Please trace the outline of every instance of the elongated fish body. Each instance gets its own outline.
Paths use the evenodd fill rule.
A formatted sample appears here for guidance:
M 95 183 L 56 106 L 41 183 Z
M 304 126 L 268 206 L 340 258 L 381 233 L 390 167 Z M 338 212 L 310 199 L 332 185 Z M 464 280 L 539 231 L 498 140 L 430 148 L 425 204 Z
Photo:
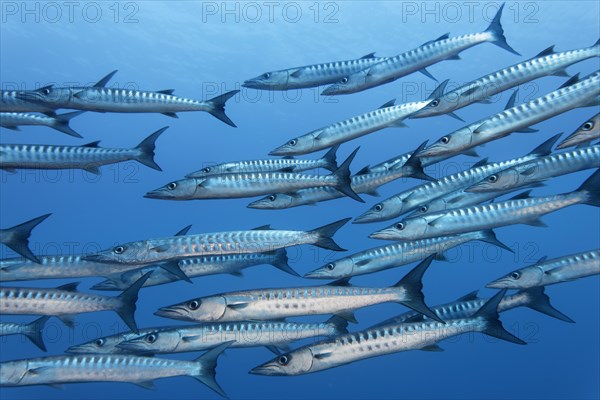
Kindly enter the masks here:
M 153 387 L 152 380 L 180 376 L 190 376 L 195 378 L 223 396 L 226 396 L 214 379 L 215 375 L 216 360 L 219 354 L 231 343 L 227 343 L 209 351 L 194 361 L 171 360 L 157 358 L 115 354 L 107 355 L 71 355 L 9 361 L 0 364 L 0 387 L 71 383 L 98 382 L 123 382 L 134 383 L 147 388 Z
M 191 352 L 209 349 L 225 342 L 232 341 L 231 348 L 258 347 L 262 346 L 287 348 L 293 341 L 322 336 L 332 337 L 346 332 L 347 322 L 338 317 L 332 317 L 332 319 L 322 323 L 309 323 L 257 321 L 251 321 L 224 323 L 208 323 L 200 325 L 175 327 L 167 330 L 161 329 L 123 342 L 118 347 L 140 354 L 149 353 L 153 354 Z
M 600 72 L 596 72 L 578 82 L 576 75 L 563 87 L 546 95 L 516 106 L 508 108 L 501 112 L 476 122 L 444 136 L 419 153 L 418 157 L 428 157 L 459 154 L 465 151 L 489 142 L 505 137 L 514 132 L 522 131 L 527 132 L 536 132 L 528 127 L 575 108 L 597 105 L 600 94 Z
M 545 226 L 539 218 L 544 215 L 572 205 L 585 204 L 600 206 L 599 192 L 600 182 L 600 170 L 585 181 L 579 189 L 573 192 L 562 194 L 539 197 L 516 198 L 506 201 L 429 214 L 404 220 L 370 235 L 373 238 L 393 240 L 413 240 L 479 230 L 488 230 L 493 228 L 515 224 L 527 224 L 537 226 Z
M 419 118 L 446 114 L 474 103 L 483 101 L 497 94 L 535 79 L 550 75 L 568 76 L 565 71 L 567 67 L 590 58 L 600 56 L 600 41 L 595 46 L 557 53 L 553 51 L 554 46 L 549 47 L 533 58 L 491 73 L 448 92 L 441 97 L 433 100 L 425 107 L 410 117 Z
M 490 232 L 470 232 L 463 234 L 412 241 L 395 243 L 391 245 L 381 246 L 362 251 L 331 262 L 304 275 L 305 278 L 327 279 L 340 279 L 372 273 L 417 262 L 433 254 L 441 255 L 451 248 L 473 240 L 486 240 L 489 236 Z
M 516 189 L 537 182 L 551 178 L 568 174 L 588 169 L 600 167 L 600 145 L 597 145 L 575 149 L 571 151 L 556 153 L 534 160 L 525 163 L 519 164 L 490 175 L 479 182 L 468 188 L 466 190 L 473 193 L 507 191 L 505 190 Z
M 71 346 L 65 350 L 65 353 L 72 354 L 137 354 L 132 351 L 124 348 L 118 347 L 118 345 L 126 341 L 140 337 L 148 333 L 156 332 L 162 329 L 176 328 L 173 326 L 168 327 L 155 327 L 139 329 L 138 333 L 130 332 L 124 332 L 109 336 L 98 338 L 82 344 Z
M 85 111 L 79 111 L 75 112 L 72 112 L 49 116 L 40 114 L 11 112 L 0 112 L 0 126 L 9 129 L 18 131 L 20 126 L 46 126 L 71 136 L 81 138 L 82 136 L 73 130 L 69 125 L 69 121 L 73 118 L 83 113 Z
M 6 322 L 0 322 L 0 336 L 17 335 L 23 335 L 26 337 L 39 348 L 43 351 L 47 351 L 43 341 L 42 330 L 49 317 L 45 316 L 40 318 L 39 318 L 32 322 L 26 324 Z
M 16 96 L 17 94 L 23 91 L 14 91 L 0 90 L 0 113 L 29 113 L 33 112 L 48 113 L 54 113 L 55 109 L 41 104 L 29 101 L 23 100 Z
M 570 147 L 589 143 L 597 139 L 600 139 L 600 112 L 593 117 L 589 120 L 583 123 L 576 131 L 571 134 L 563 141 L 557 145 L 557 149 L 562 149 Z
M 418 102 L 411 102 L 398 105 L 390 105 L 394 102 L 387 103 L 379 109 L 335 123 L 290 140 L 286 143 L 270 152 L 269 155 L 282 156 L 290 156 L 310 153 L 331 147 L 388 127 L 400 127 L 405 125 L 401 122 L 413 113 L 426 105 L 429 101 L 420 101 Z
M 548 285 L 575 280 L 581 278 L 600 274 L 600 250 L 593 250 L 548 260 L 545 257 L 535 264 L 512 272 L 486 285 L 486 287 L 495 288 L 524 289 Z
M 271 264 L 277 268 L 294 275 L 298 275 L 287 265 L 287 256 L 284 248 L 273 252 L 236 255 L 237 254 L 218 256 L 220 255 L 184 259 L 177 261 L 179 267 L 187 277 L 192 278 L 216 274 L 228 274 L 241 275 L 241 271 L 246 268 L 263 264 Z M 145 267 L 126 271 L 121 273 L 117 272 L 111 276 L 108 276 L 109 279 L 93 286 L 92 290 L 122 290 L 128 287 L 134 282 L 148 272 L 153 271 L 148 280 L 144 283 L 144 287 L 153 286 L 174 282 L 180 279 L 180 278 L 163 269 L 159 269 L 150 267 Z
M 276 71 L 267 72 L 255 78 L 245 81 L 242 86 L 250 88 L 265 90 L 284 90 L 308 88 L 315 87 L 336 82 L 344 77 L 378 63 L 384 61 L 386 57 L 375 57 L 373 52 L 361 58 L 357 59 L 316 64 Z
M 330 237 L 350 219 L 344 219 L 311 231 L 300 231 L 272 230 L 267 226 L 254 230 L 221 232 L 179 236 L 145 240 L 118 245 L 113 248 L 85 257 L 86 260 L 99 262 L 133 264 L 145 264 L 175 260 L 186 258 L 216 255 L 257 253 L 264 253 L 291 246 L 303 244 L 311 244 L 338 251 L 342 250 Z

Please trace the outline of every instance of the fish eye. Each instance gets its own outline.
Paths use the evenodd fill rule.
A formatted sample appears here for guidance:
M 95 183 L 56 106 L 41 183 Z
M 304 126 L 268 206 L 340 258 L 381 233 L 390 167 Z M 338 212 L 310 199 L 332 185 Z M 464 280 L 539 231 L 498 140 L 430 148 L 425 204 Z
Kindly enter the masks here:
M 423 205 L 422 207 L 421 205 L 420 211 L 423 212 L 427 212 L 429 208 L 427 205 Z
M 495 175 L 492 175 L 488 177 L 488 181 L 492 183 L 496 182 L 498 180 L 498 176 L 494 174 Z
M 199 308 L 200 304 L 201 303 L 197 300 L 192 300 L 192 301 L 188 303 L 188 307 L 192 310 L 195 310 Z
M 51 94 L 50 93 L 50 89 L 46 88 L 42 89 L 42 94 L 47 95 Z
M 331 271 L 332 270 L 334 270 L 335 266 L 333 263 L 328 263 L 330 264 L 327 264 L 326 268 Z
M 284 355 L 281 355 L 277 360 L 277 361 L 279 364 L 284 366 L 288 364 L 289 360 L 288 356 Z
M 150 334 L 146 336 L 145 340 L 150 343 L 154 343 L 157 339 L 157 335 L 155 334 Z
M 114 253 L 119 254 L 123 253 L 125 249 L 123 246 L 118 246 L 114 248 Z
M 211 169 L 210 167 L 207 167 L 203 169 L 203 172 L 208 173 L 212 170 Z
M 344 77 L 341 81 L 342 84 L 346 84 L 348 82 L 348 78 L 346 77 Z
M 269 79 L 271 77 L 271 73 L 265 73 L 264 75 L 263 73 L 263 78 L 265 79 Z
M 434 99 L 434 100 L 430 102 L 430 106 L 433 107 L 437 107 L 439 105 L 440 101 L 438 99 Z
M 383 209 L 383 205 L 381 204 L 377 204 L 374 206 L 374 210 L 379 212 L 380 211 Z
M 297 144 L 297 140 L 295 139 L 290 140 L 288 143 L 290 146 L 295 146 Z
M 99 347 L 101 347 L 105 344 L 105 340 L 101 338 L 95 341 L 95 345 Z
M 445 136 L 440 139 L 441 144 L 442 143 L 445 144 L 449 143 L 450 139 L 450 137 L 449 136 Z
M 515 279 L 513 280 L 518 280 L 520 278 L 521 274 L 517 271 L 510 273 L 510 278 Z
M 394 226 L 399 230 L 403 230 L 405 228 L 405 224 L 401 222 L 398 223 Z
M 177 187 L 177 183 L 173 182 L 167 185 L 167 187 L 169 190 L 173 190 Z
M 583 123 L 582 129 L 587 131 L 592 129 L 594 125 L 591 121 L 589 121 L 584 124 Z
M 268 195 L 268 200 L 270 201 L 274 201 L 276 200 L 276 196 L 274 195 L 270 195 L 269 197 Z

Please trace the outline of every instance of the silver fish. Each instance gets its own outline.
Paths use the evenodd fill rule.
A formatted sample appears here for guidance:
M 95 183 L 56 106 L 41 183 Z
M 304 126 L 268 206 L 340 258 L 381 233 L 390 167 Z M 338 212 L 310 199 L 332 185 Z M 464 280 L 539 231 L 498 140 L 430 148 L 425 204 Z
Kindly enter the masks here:
M 571 65 L 593 57 L 600 57 L 600 40 L 592 46 L 585 48 L 556 53 L 553 46 L 544 50 L 531 59 L 502 69 L 465 84 L 434 99 L 425 107 L 411 116 L 411 118 L 418 118 L 436 116 L 446 114 L 457 118 L 454 111 L 476 102 L 489 103 L 489 98 L 497 94 L 535 79 L 549 75 L 568 76 L 565 70 Z
M 554 144 L 558 139 L 560 135 L 556 135 L 543 143 L 524 156 L 506 161 L 491 163 L 484 159 L 475 164 L 469 169 L 443 177 L 436 181 L 426 183 L 404 191 L 376 204 L 355 219 L 352 223 L 365 223 L 378 222 L 392 219 L 443 196 L 468 187 L 491 174 L 509 167 L 550 154 Z
M 228 342 L 208 351 L 194 361 L 173 360 L 125 355 L 88 355 L 58 356 L 10 361 L 0 363 L 0 387 L 38 385 L 56 385 L 64 383 L 103 382 L 120 382 L 133 383 L 148 389 L 153 388 L 153 380 L 163 378 L 182 376 L 190 376 L 201 382 L 222 396 L 227 397 L 215 380 L 217 361 L 218 356 L 232 343 Z
M 257 77 L 245 81 L 242 87 L 264 90 L 284 90 L 308 88 L 315 87 L 336 82 L 346 76 L 383 61 L 387 58 L 383 57 L 375 57 L 373 52 L 357 59 L 310 65 L 283 70 L 267 72 Z
M 299 276 L 288 264 L 288 259 L 285 249 L 279 249 L 273 252 L 250 254 L 214 256 L 209 256 L 197 258 L 188 258 L 177 261 L 178 266 L 185 276 L 192 278 L 216 274 L 230 274 L 242 276 L 242 269 L 263 264 L 270 264 L 279 269 L 294 276 Z M 150 267 L 136 269 L 114 274 L 107 279 L 93 286 L 91 290 L 122 290 L 128 287 L 147 272 L 153 271 L 149 279 L 144 283 L 144 287 L 159 285 L 176 281 L 181 278 L 164 269 L 158 269 Z
M 253 160 L 230 162 L 209 166 L 186 175 L 186 178 L 202 178 L 215 175 L 234 173 L 271 172 L 292 172 L 296 173 L 317 168 L 324 168 L 332 172 L 338 169 L 336 159 L 336 155 L 339 145 L 335 145 L 321 159 L 313 160 L 306 160 L 290 158 L 275 159 Z
M 342 279 L 376 272 L 417 262 L 431 255 L 435 255 L 437 259 L 445 260 L 443 253 L 452 248 L 473 240 L 479 240 L 493 244 L 512 252 L 507 246 L 497 240 L 495 234 L 491 231 L 477 231 L 451 236 L 439 237 L 408 242 L 402 242 L 389 245 L 376 247 L 359 252 L 328 263 L 304 275 L 305 278 L 328 279 Z
M 557 145 L 556 149 L 562 149 L 570 147 L 579 145 L 586 144 L 600 138 L 600 112 L 585 122 L 574 132 L 567 137 L 567 138 Z
M 494 192 L 513 190 L 544 180 L 588 169 L 600 167 L 600 145 L 596 145 L 576 149 L 571 151 L 556 153 L 527 162 L 513 166 L 490 175 L 479 182 L 465 189 L 469 193 Z
M 42 331 L 45 324 L 50 317 L 49 316 L 45 316 L 26 324 L 4 322 L 0 322 L 0 336 L 21 334 L 28 338 L 28 339 L 40 349 L 45 352 L 47 350 L 43 340 Z
M 150 135 L 134 148 L 105 148 L 99 147 L 99 140 L 82 146 L 69 146 L 14 144 L 0 144 L 0 169 L 11 171 L 18 169 L 82 169 L 94 174 L 100 174 L 99 167 L 105 165 L 134 160 L 155 170 L 163 171 L 154 160 L 155 141 L 169 127 L 165 127 Z
M 328 286 L 264 289 L 219 294 L 207 297 L 203 297 L 162 308 L 154 315 L 180 320 L 206 322 L 254 320 L 269 320 L 309 315 L 336 314 L 351 321 L 356 321 L 352 312 L 359 308 L 387 302 L 397 302 L 436 319 L 424 302 L 421 279 L 425 271 L 429 266 L 433 257 L 429 257 L 417 266 L 395 285 L 387 288 L 355 287 L 348 286 L 347 280 L 335 282 Z
M 545 256 L 533 265 L 519 269 L 487 284 L 486 287 L 495 288 L 522 289 L 532 288 L 570 281 L 589 276 L 600 274 L 600 250 L 594 250 L 585 252 L 578 253 L 558 258 L 548 260 Z
M 487 29 L 483 32 L 463 35 L 451 38 L 446 34 L 434 40 L 425 43 L 419 47 L 409 51 L 387 59 L 379 63 L 347 76 L 335 84 L 328 87 L 323 91 L 321 95 L 337 95 L 354 93 L 394 81 L 401 77 L 419 71 L 431 78 L 435 79 L 425 68 L 443 60 L 460 60 L 459 53 L 467 49 L 485 42 L 490 42 L 517 55 L 521 55 L 508 45 L 500 21 L 504 4 L 502 4 Z
M 309 244 L 335 251 L 345 251 L 333 241 L 332 236 L 350 219 L 347 218 L 310 231 L 295 231 L 273 230 L 268 226 L 263 226 L 253 230 L 241 231 L 232 231 L 151 239 L 122 244 L 94 255 L 87 256 L 83 259 L 90 261 L 144 265 L 193 257 L 201 257 L 215 255 L 262 253 L 296 245 Z
M 570 193 L 530 198 L 515 198 L 506 201 L 429 214 L 404 220 L 371 234 L 371 238 L 406 241 L 472 231 L 489 229 L 516 224 L 525 224 L 535 226 L 546 226 L 539 218 L 544 215 L 577 204 L 585 204 L 600 207 L 600 169 L 591 176 L 576 190 Z
M 505 330 L 498 317 L 497 307 L 507 290 L 503 290 L 486 302 L 472 317 L 447 321 L 443 323 L 430 321 L 416 322 L 369 329 L 340 336 L 317 343 L 301 347 L 278 357 L 251 370 L 250 374 L 285 376 L 302 375 L 336 367 L 369 358 L 409 350 L 422 350 L 439 351 L 438 342 L 451 337 L 470 332 L 479 332 L 518 344 L 527 344 L 521 340 Z
M 161 329 L 168 329 L 175 328 L 175 326 L 167 326 L 169 327 L 151 328 L 145 328 L 139 329 L 137 334 L 131 331 L 123 332 L 109 336 L 97 338 L 88 342 L 72 346 L 66 349 L 64 353 L 73 354 L 136 354 L 123 348 L 118 347 L 122 342 L 142 336 L 148 333 L 155 332 Z
M 69 125 L 70 120 L 84 112 L 85 111 L 77 111 L 54 116 L 50 116 L 28 113 L 6 112 L 0 112 L 0 126 L 11 130 L 18 131 L 20 126 L 46 126 L 71 136 L 81 138 L 82 136 L 71 128 Z
M 349 166 L 357 153 L 358 147 L 342 164 L 338 169 L 331 174 L 325 176 L 288 172 L 264 172 L 232 173 L 208 176 L 203 178 L 188 178 L 168 184 L 162 187 L 149 192 L 144 196 L 148 198 L 171 200 L 242 198 L 269 194 L 275 192 L 292 192 L 302 189 L 327 186 L 332 187 L 359 202 L 365 202 L 352 190 Z
M 517 91 L 513 93 L 504 111 L 482 119 L 444 136 L 419 153 L 419 157 L 430 157 L 446 155 L 453 155 L 472 152 L 473 148 L 481 145 L 507 136 L 514 132 L 538 132 L 528 127 L 570 110 L 581 107 L 595 106 L 599 104 L 600 88 L 600 72 L 596 72 L 579 81 L 578 73 L 557 90 L 523 104 L 515 106 L 514 101 Z
M 279 349 L 289 350 L 289 344 L 294 341 L 321 336 L 330 337 L 348 333 L 347 328 L 348 322 L 342 318 L 335 316 L 322 323 L 311 323 L 256 321 L 251 321 L 224 323 L 210 323 L 193 326 L 179 326 L 167 330 L 161 329 L 127 340 L 116 346 L 138 354 L 150 353 L 155 354 L 189 352 L 206 350 L 227 341 L 233 341 L 231 348 L 256 347 L 264 346 L 279 355 Z
M 0 229 L 0 243 L 1 243 L 22 256 L 36 263 L 40 262 L 38 258 L 33 254 L 29 248 L 29 238 L 32 230 L 39 224 L 52 214 L 46 214 L 10 228 Z
M 91 312 L 111 310 L 117 313 L 133 332 L 137 332 L 137 327 L 134 316 L 139 291 L 150 274 L 147 274 L 136 282 L 119 296 L 111 297 L 78 293 L 76 290 L 78 283 L 72 283 L 61 286 L 55 289 L 0 287 L 0 309 L 3 314 L 24 315 L 70 316 L 75 314 Z

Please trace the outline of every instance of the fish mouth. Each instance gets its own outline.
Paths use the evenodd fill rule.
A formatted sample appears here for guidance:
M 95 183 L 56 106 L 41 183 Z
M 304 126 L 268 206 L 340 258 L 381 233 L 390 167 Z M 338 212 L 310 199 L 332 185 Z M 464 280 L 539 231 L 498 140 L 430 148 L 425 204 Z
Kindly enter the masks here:
M 244 82 L 241 86 L 246 88 L 259 89 L 263 89 L 265 86 L 263 82 L 261 80 L 257 79 L 251 79 L 244 81 Z
M 283 376 L 288 375 L 281 370 L 281 369 L 275 362 L 271 361 L 253 368 L 249 372 L 249 374 L 257 375 L 278 376 Z
M 16 93 L 15 96 L 17 99 L 32 102 L 41 101 L 41 100 L 37 94 L 38 93 L 34 93 L 22 91 Z
M 84 261 L 94 262 L 105 263 L 119 263 L 119 258 L 111 254 L 110 255 L 102 254 L 91 254 L 93 255 L 89 255 L 82 257 L 83 262 Z
M 509 289 L 513 289 L 503 278 L 492 281 L 484 286 L 487 288 L 502 289 L 506 288 Z
M 376 222 L 378 221 L 378 219 L 371 216 L 369 212 L 356 217 L 352 222 L 352 224 L 363 224 L 367 223 Z
M 144 198 L 155 199 L 173 199 L 173 197 L 172 196 L 168 196 L 167 194 L 164 190 L 160 189 L 156 189 L 148 192 L 143 196 Z
M 82 354 L 93 353 L 93 351 L 87 349 L 87 345 L 76 345 L 70 347 L 63 351 L 66 353 L 71 354 Z
M 263 204 L 263 200 L 261 199 L 262 200 L 257 200 L 250 203 L 246 206 L 247 208 L 256 209 L 267 209 L 267 207 L 265 207 L 261 204 Z
M 114 281 L 108 280 L 106 280 L 94 285 L 90 288 L 91 290 L 108 291 L 118 291 L 123 290 L 117 286 Z
M 154 315 L 161 317 L 172 319 L 188 321 L 195 321 L 187 315 L 187 311 L 183 308 L 179 306 L 169 306 L 167 307 L 163 307 L 154 313 Z
M 482 193 L 489 192 L 492 190 L 488 190 L 485 186 L 477 184 L 476 184 L 464 189 L 465 192 L 474 193 Z
M 144 347 L 142 340 L 138 339 L 134 339 L 120 343 L 116 345 L 117 348 L 132 352 L 139 353 L 148 353 L 152 352 L 148 350 Z
M 329 275 L 328 272 L 330 272 L 323 267 L 322 267 L 312 271 L 305 274 L 304 274 L 303 278 L 312 279 L 332 279 L 337 278 L 337 277 Z
M 387 240 L 399 240 L 395 234 L 395 232 L 393 232 L 388 229 L 384 229 L 372 233 L 368 236 L 369 238 Z
M 275 156 L 282 156 L 293 155 L 293 152 L 287 149 L 283 146 L 281 147 L 279 147 L 269 152 L 268 155 Z
M 340 89 L 339 85 L 331 85 L 323 90 L 321 93 L 322 96 L 334 95 L 338 94 L 342 94 L 345 92 L 344 91 Z

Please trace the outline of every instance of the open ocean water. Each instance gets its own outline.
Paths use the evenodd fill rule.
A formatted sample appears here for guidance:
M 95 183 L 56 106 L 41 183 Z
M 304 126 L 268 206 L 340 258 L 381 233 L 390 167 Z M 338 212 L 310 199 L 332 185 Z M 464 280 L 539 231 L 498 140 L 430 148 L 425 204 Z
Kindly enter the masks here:
M 15 175 L 0 170 L 0 226 L 4 229 L 48 212 L 53 215 L 32 232 L 31 247 L 36 254 L 90 253 L 129 241 L 171 235 L 190 223 L 193 233 L 248 229 L 267 224 L 279 229 L 307 230 L 347 217 L 356 217 L 379 200 L 364 194 L 365 205 L 346 197 L 312 206 L 274 211 L 247 209 L 250 199 L 175 202 L 142 198 L 145 193 L 202 167 L 219 162 L 266 157 L 268 152 L 291 138 L 337 121 L 372 110 L 396 97 L 398 103 L 425 99 L 437 85 L 419 72 L 361 93 L 334 97 L 320 96 L 321 88 L 273 92 L 241 88 L 243 81 L 269 71 L 316 63 L 357 58 L 374 51 L 380 56 L 396 55 L 450 31 L 451 36 L 483 31 L 497 10 L 500 2 L 366 1 L 228 2 L 214 1 L 41 2 L 0 1 L 0 79 L 2 90 L 33 89 L 52 83 L 60 85 L 90 85 L 114 69 L 119 70 L 108 86 L 148 90 L 175 89 L 175 95 L 204 100 L 234 89 L 243 89 L 227 105 L 227 114 L 238 126 L 237 130 L 202 112 L 179 113 L 179 120 L 158 114 L 85 113 L 70 123 L 85 139 L 76 139 L 43 127 L 24 127 L 20 133 L 0 128 L 2 143 L 81 144 L 98 140 L 106 147 L 131 147 L 162 126 L 171 126 L 157 142 L 156 160 L 164 172 L 153 171 L 133 161 L 102 167 L 99 177 L 79 170 L 47 171 L 19 170 Z M 597 399 L 600 395 L 600 278 L 595 276 L 546 288 L 553 305 L 577 322 L 570 325 L 525 308 L 500 314 L 505 327 L 528 343 L 526 347 L 500 341 L 476 333 L 441 342 L 444 353 L 413 351 L 373 358 L 330 370 L 298 377 L 249 376 L 248 370 L 273 358 L 266 348 L 229 349 L 219 360 L 216 379 L 232 399 Z M 477 288 L 485 298 L 495 293 L 484 284 L 546 255 L 552 258 L 600 247 L 600 210 L 580 204 L 543 217 L 548 228 L 517 225 L 496 229 L 498 238 L 515 250 L 514 254 L 475 241 L 448 251 L 449 262 L 435 261 L 423 278 L 427 305 L 449 302 Z M 487 42 L 462 52 L 460 61 L 444 61 L 427 68 L 440 81 L 448 78 L 454 87 L 496 70 L 524 60 L 555 44 L 557 52 L 591 46 L 600 36 L 600 4 L 596 1 L 507 1 L 502 20 L 506 38 L 520 57 Z M 297 278 L 265 265 L 244 270 L 244 276 L 216 275 L 141 290 L 136 317 L 139 327 L 169 325 L 174 322 L 152 315 L 160 307 L 203 295 L 244 289 L 309 285 L 322 282 Z M 0 399 L 205 399 L 220 397 L 190 377 L 157 380 L 155 391 L 120 383 L 71 384 L 59 390 L 48 386 L 0 389 Z M 361 146 L 351 172 L 415 149 L 425 139 L 433 140 L 466 124 L 448 116 L 408 120 L 406 129 L 389 128 L 342 145 L 337 156 L 340 162 L 357 146 Z M 578 108 L 536 125 L 537 133 L 516 133 L 477 149 L 481 156 L 497 161 L 523 155 L 556 133 L 570 133 L 598 111 L 597 107 Z M 53 317 L 43 332 L 49 355 L 60 355 L 67 347 L 127 329 L 114 312 L 78 315 L 73 332 Z M 392 223 L 345 225 L 334 238 L 347 252 L 339 254 L 307 245 L 288 249 L 291 267 L 303 274 L 335 259 L 385 242 L 367 238 L 368 234 Z M 21 336 L 0 337 L 0 361 L 42 356 L 41 352 Z M 407 310 L 402 305 L 390 303 L 357 310 L 358 325 L 349 325 L 353 332 Z M 568 78 L 551 76 L 521 85 L 517 102 L 524 102 L 559 88 Z M 492 104 L 474 104 L 456 112 L 468 123 L 503 110 L 511 90 L 495 96 Z M 555 178 L 533 192 L 534 196 L 575 190 L 592 170 Z M 410 265 L 352 279 L 355 284 L 365 286 L 391 286 L 410 269 Z M 478 159 L 460 155 L 425 170 L 438 178 L 468 167 Z M 382 199 L 420 183 L 407 177 L 380 187 Z M 598 57 L 568 67 L 568 73 L 586 75 L 600 68 Z M 71 280 L 43 280 L 16 283 L 21 286 L 55 287 Z M 84 292 L 104 278 L 83 278 L 79 289 Z M 2 321 L 31 321 L 34 317 L 2 316 Z M 182 353 L 169 358 L 192 360 L 201 353 Z M 2 245 L 2 258 L 15 255 Z M 324 316 L 304 318 L 309 321 L 326 320 Z

